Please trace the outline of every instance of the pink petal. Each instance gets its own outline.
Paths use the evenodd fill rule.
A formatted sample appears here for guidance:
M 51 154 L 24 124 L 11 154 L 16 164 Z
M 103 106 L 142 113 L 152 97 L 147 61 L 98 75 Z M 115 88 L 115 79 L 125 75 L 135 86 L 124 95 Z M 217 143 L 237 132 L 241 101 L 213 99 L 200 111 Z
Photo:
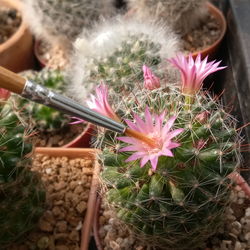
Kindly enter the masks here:
M 146 156 L 146 155 L 141 159 L 140 164 L 141 169 L 149 160 L 149 156 Z
M 127 159 L 126 158 L 126 162 L 133 161 L 137 160 L 143 157 L 142 153 L 141 152 L 137 152 L 133 154 Z
M 130 137 L 117 137 L 115 138 L 126 143 L 132 143 L 132 144 L 136 142 L 134 138 Z
M 151 159 L 150 160 L 152 167 L 153 171 L 155 171 L 157 167 L 158 159 L 158 157 L 155 157 Z
M 165 138 L 165 137 L 173 125 L 176 119 L 176 116 L 172 116 L 167 122 L 165 125 L 162 130 L 162 134 L 164 138 Z
M 166 156 L 173 157 L 174 156 L 172 152 L 168 149 L 164 149 L 162 152 L 162 154 Z
M 134 130 L 138 131 L 137 125 L 129 120 L 126 119 L 125 121 L 130 128 Z
M 170 144 L 169 142 L 168 148 L 171 149 L 178 147 L 182 144 L 179 143 L 171 142 Z
M 178 135 L 184 131 L 184 129 L 180 128 L 181 129 L 177 129 L 172 131 L 167 134 L 166 138 L 170 140 L 171 139 Z
M 125 152 L 128 151 L 126 152 L 135 151 L 137 150 L 137 147 L 135 146 L 129 146 L 122 148 L 118 151 L 121 152 Z

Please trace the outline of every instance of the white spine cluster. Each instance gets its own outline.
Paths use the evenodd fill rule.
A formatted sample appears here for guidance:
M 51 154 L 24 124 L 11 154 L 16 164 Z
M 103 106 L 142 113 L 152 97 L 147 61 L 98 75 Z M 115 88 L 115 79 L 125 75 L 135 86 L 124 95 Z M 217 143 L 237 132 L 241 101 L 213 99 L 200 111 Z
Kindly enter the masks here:
M 73 58 L 70 73 L 70 78 L 72 83 L 69 87 L 70 92 L 79 102 L 84 102 L 91 91 L 99 82 L 98 80 L 106 81 L 108 79 L 99 79 L 95 82 L 91 81 L 90 78 L 91 72 L 99 70 L 95 62 L 102 62 L 105 64 L 110 57 L 114 57 L 114 60 L 116 60 L 115 67 L 123 64 L 128 65 L 133 69 L 134 75 L 142 73 L 142 66 L 145 62 L 139 58 L 136 62 L 131 59 L 133 53 L 135 53 L 139 50 L 141 45 L 140 42 L 146 40 L 148 45 L 144 48 L 146 54 L 154 56 L 154 52 L 150 46 L 154 44 L 158 49 L 157 53 L 160 59 L 159 67 L 164 68 L 167 64 L 166 59 L 174 56 L 177 52 L 179 48 L 179 43 L 178 39 L 171 29 L 162 24 L 150 21 L 140 21 L 132 19 L 127 19 L 123 17 L 117 17 L 107 21 L 100 26 L 99 26 L 90 34 L 83 33 L 75 42 L 75 54 Z M 124 46 L 133 47 L 129 51 L 123 52 Z M 110 75 L 116 70 L 111 67 L 108 70 Z M 116 80 L 122 82 L 123 78 L 119 78 Z M 130 76 L 126 76 L 125 79 L 127 82 Z M 121 55 L 119 55 L 119 51 L 121 51 Z

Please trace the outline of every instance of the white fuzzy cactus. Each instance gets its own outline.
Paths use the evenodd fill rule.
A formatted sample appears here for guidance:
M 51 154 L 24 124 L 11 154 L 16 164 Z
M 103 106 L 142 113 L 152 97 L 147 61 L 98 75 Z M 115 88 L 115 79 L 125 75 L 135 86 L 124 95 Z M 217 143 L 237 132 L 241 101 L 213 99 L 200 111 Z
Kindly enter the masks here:
M 198 25 L 202 19 L 206 18 L 207 14 L 207 9 L 205 4 L 208 0 L 128 0 L 129 9 L 138 17 L 144 19 L 152 18 L 161 19 L 173 28 L 173 30 L 183 35 L 187 33 Z
M 70 76 L 72 83 L 69 87 L 72 96 L 82 103 L 96 85 L 103 81 L 114 89 L 118 93 L 133 89 L 139 80 L 144 79 L 141 71 L 143 64 L 149 65 L 161 75 L 167 73 L 166 66 L 167 62 L 166 59 L 175 55 L 179 48 L 177 38 L 169 28 L 161 24 L 150 21 L 138 21 L 121 17 L 117 17 L 107 21 L 87 36 L 83 34 L 76 40 L 75 44 L 76 50 L 75 55 L 72 61 Z M 167 80 L 171 81 L 170 76 Z M 160 70 L 164 67 L 164 71 Z
M 82 30 L 91 28 L 94 23 L 99 21 L 103 17 L 111 16 L 114 11 L 114 0 L 23 0 L 24 6 L 24 17 L 35 35 L 39 37 L 47 40 L 51 43 L 58 43 L 67 47 L 69 47 L 74 39 L 79 35 Z

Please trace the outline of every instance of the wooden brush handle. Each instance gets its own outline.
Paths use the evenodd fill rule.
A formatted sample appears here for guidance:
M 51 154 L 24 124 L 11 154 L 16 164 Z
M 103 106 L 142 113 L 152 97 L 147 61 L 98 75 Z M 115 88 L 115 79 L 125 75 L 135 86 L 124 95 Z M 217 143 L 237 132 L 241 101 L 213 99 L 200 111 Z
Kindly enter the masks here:
M 21 94 L 24 88 L 26 81 L 26 79 L 13 72 L 6 69 L 0 66 L 0 88 L 3 88 L 8 90 L 12 92 L 17 94 Z

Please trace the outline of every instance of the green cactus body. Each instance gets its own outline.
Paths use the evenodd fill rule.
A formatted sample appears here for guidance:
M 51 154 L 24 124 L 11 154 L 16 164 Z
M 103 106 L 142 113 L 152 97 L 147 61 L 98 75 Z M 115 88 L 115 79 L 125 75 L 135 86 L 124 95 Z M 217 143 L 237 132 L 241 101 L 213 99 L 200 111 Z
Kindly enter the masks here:
M 141 36 L 139 41 L 139 36 L 131 36 L 121 43 L 119 47 L 109 56 L 102 58 L 95 58 L 92 62 L 92 59 L 90 63 L 87 67 L 90 71 L 89 79 L 90 83 L 96 85 L 103 81 L 107 84 L 112 87 L 113 90 L 119 93 L 124 90 L 127 91 L 131 91 L 134 87 L 137 82 L 143 80 L 143 74 L 141 70 L 143 64 L 146 64 L 152 66 L 158 65 L 161 61 L 159 52 L 160 48 L 160 44 L 155 44 L 149 40 L 147 36 Z
M 184 132 L 179 135 L 176 140 L 182 145 L 173 150 L 174 157 L 160 156 L 156 171 L 152 171 L 148 162 L 142 169 L 138 161 L 124 162 L 130 154 L 116 151 L 123 146 L 122 142 L 111 140 L 110 131 L 106 137 L 107 146 L 103 146 L 104 169 L 102 175 L 102 180 L 106 194 L 106 201 L 117 213 L 118 218 L 124 223 L 147 244 L 165 249 L 195 249 L 202 246 L 205 240 L 214 233 L 223 220 L 223 214 L 229 203 L 230 188 L 231 182 L 227 176 L 234 171 L 239 164 L 239 139 L 235 127 L 235 122 L 231 116 L 224 111 L 222 106 L 216 103 L 212 98 L 201 93 L 196 97 L 194 102 L 187 107 L 184 96 L 178 89 L 163 88 L 150 91 L 144 90 L 128 97 L 123 100 L 124 106 L 118 108 L 124 111 L 129 110 L 142 115 L 147 105 L 152 112 L 158 114 L 165 110 L 168 111 L 167 116 L 178 115 L 173 128 L 185 128 Z M 132 120 L 131 112 L 123 112 L 122 120 L 127 119 Z M 209 112 L 206 119 L 200 120 L 196 118 L 203 112 Z M 116 145 L 115 149 L 107 145 Z M 135 103 L 134 98 L 140 100 Z
M 49 132 L 58 130 L 62 128 L 68 124 L 70 120 L 70 117 L 56 110 L 37 103 L 31 102 L 18 96 L 15 96 L 16 102 L 17 100 L 19 106 L 23 108 L 23 115 L 27 115 L 32 123 L 33 127 L 39 131 L 44 131 Z M 46 68 L 39 72 L 34 71 L 23 73 L 24 76 L 28 79 L 51 89 L 54 89 L 58 93 L 62 93 L 65 83 L 63 73 L 57 70 L 50 70 Z
M 138 83 L 143 80 L 142 67 L 144 64 L 154 69 L 161 76 L 168 73 L 166 69 L 166 59 L 174 55 L 178 50 L 178 41 L 174 34 L 167 27 L 163 27 L 159 24 L 149 21 L 144 23 L 133 20 L 128 20 L 121 18 L 117 18 L 105 23 L 86 38 L 85 36 L 80 36 L 76 41 L 75 45 L 76 49 L 75 58 L 73 58 L 70 76 L 73 80 L 69 87 L 69 92 L 82 103 L 95 86 L 103 82 L 112 88 L 116 94 L 121 93 L 123 95 L 138 87 Z M 170 76 L 165 77 L 171 81 Z M 173 81 L 176 80 L 173 76 Z
M 114 11 L 114 4 L 112 0 L 41 0 L 24 0 L 25 10 L 24 15 L 34 34 L 41 38 L 45 39 L 53 44 L 54 43 L 58 43 L 63 46 L 71 47 L 71 44 L 84 28 L 86 30 L 90 28 L 103 17 L 109 17 Z
M 128 0 L 128 4 L 130 9 L 135 11 L 135 15 L 140 18 L 144 19 L 148 19 L 149 17 L 159 19 L 163 21 L 173 28 L 174 31 L 183 35 L 184 35 L 193 29 L 198 26 L 201 21 L 206 19 L 207 15 L 207 9 L 205 5 L 206 0 L 177 0 L 179 1 L 171 0 Z
M 31 161 L 26 155 L 32 152 L 32 145 L 27 142 L 26 125 L 21 119 L 19 114 L 15 112 L 11 103 L 10 102 L 1 107 L 0 113 L 0 129 L 1 133 L 0 144 L 0 198 L 0 246 L 4 247 L 21 237 L 25 233 L 31 230 L 37 223 L 44 210 L 45 196 L 45 192 L 41 183 L 40 177 L 35 173 L 30 170 Z

